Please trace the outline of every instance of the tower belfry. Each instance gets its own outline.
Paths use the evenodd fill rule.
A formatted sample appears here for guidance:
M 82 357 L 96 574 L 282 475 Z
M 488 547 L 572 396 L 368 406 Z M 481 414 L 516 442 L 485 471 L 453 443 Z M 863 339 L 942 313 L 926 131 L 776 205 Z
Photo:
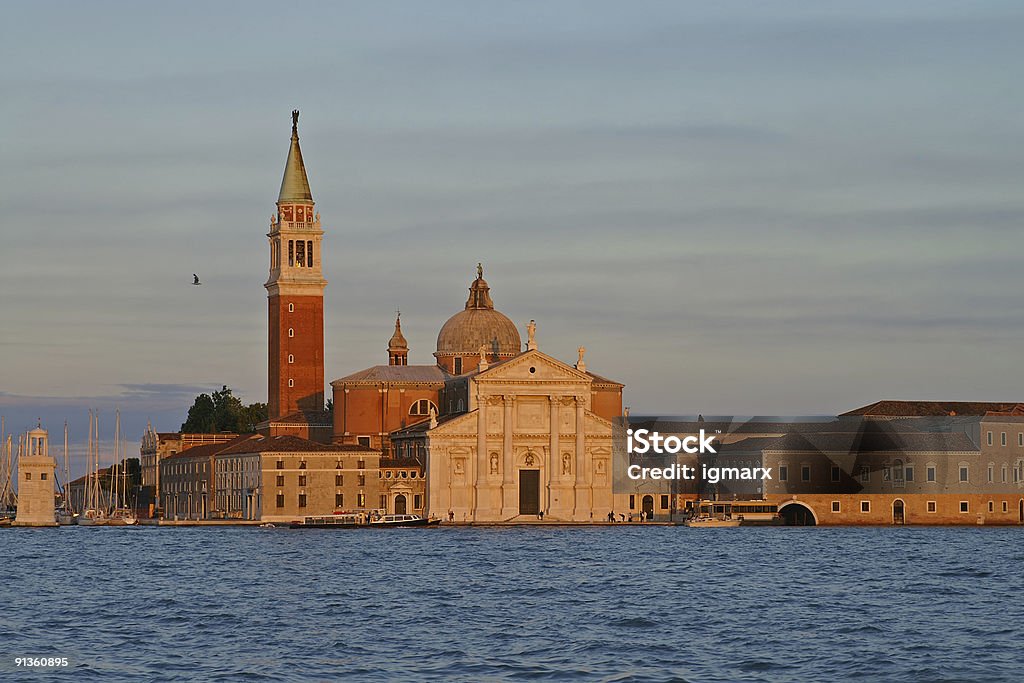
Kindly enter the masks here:
M 291 139 L 275 213 L 272 217 L 268 236 L 270 244 L 270 274 L 265 286 L 268 293 L 269 322 L 268 411 L 270 420 L 297 412 L 315 412 L 324 410 L 324 353 L 323 292 L 327 283 L 322 274 L 322 232 L 319 214 L 315 211 L 297 133 L 298 110 L 293 110 Z

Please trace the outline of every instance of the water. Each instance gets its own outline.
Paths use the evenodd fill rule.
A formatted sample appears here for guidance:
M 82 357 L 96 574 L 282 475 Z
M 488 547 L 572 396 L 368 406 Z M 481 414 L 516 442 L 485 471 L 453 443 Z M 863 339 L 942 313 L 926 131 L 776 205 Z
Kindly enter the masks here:
M 848 679 L 899 681 L 1017 681 L 1024 678 L 1024 621 L 1021 529 L 964 528 L 710 529 L 617 527 L 613 528 L 470 528 L 296 531 L 247 528 L 84 528 L 0 529 L 0 680 L 308 681 L 312 680 L 801 681 Z M 67 669 L 17 670 L 15 656 L 68 657 Z

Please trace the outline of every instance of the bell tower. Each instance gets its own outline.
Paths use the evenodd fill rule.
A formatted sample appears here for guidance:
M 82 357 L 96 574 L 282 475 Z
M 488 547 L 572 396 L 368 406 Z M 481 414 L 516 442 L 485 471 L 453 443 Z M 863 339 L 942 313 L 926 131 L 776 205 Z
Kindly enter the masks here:
M 275 214 L 272 218 L 268 235 L 270 246 L 270 274 L 265 286 L 268 293 L 269 322 L 268 411 L 271 420 L 297 412 L 318 412 L 324 410 L 324 343 L 323 292 L 327 283 L 322 274 L 322 232 L 319 214 L 314 212 L 314 206 L 302 157 L 297 130 L 299 111 L 292 111 L 291 140 Z

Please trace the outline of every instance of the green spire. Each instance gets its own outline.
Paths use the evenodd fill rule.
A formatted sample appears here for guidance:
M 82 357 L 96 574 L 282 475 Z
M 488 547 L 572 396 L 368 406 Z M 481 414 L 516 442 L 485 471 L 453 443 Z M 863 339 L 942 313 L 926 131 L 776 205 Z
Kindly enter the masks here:
M 292 115 L 292 130 L 290 146 L 279 195 L 278 202 L 313 202 L 302 157 L 297 130 L 298 110 L 293 110 Z

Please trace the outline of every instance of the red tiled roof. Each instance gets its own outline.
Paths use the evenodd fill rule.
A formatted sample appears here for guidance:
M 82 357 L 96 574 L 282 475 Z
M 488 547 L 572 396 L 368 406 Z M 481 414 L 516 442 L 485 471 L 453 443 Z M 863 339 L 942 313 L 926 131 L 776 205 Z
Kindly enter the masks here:
M 280 435 L 272 436 L 256 435 L 232 444 L 228 448 L 217 453 L 221 455 L 234 454 L 245 454 L 271 452 L 307 452 L 330 453 L 353 452 L 376 453 L 380 451 L 358 445 L 350 444 L 325 444 L 290 435 Z
M 867 416 L 890 417 L 956 416 L 982 416 L 989 412 L 1010 412 L 1022 404 L 1018 403 L 935 401 L 915 401 L 881 400 L 866 406 L 861 407 L 842 414 L 846 416 L 862 415 Z

